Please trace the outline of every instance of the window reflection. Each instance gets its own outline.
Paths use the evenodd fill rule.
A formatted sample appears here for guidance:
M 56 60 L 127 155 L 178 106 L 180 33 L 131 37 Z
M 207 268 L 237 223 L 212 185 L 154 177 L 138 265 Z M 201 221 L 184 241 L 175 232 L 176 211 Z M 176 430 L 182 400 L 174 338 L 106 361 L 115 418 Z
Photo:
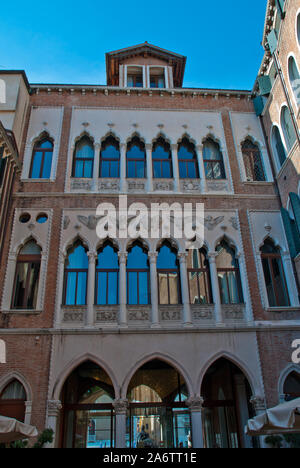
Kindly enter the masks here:
M 72 176 L 76 178 L 92 178 L 93 174 L 94 154 L 94 150 L 93 145 L 90 139 L 85 136 L 80 141 L 76 143 L 74 155 L 73 167 Z
M 179 145 L 178 150 L 179 172 L 180 178 L 197 178 L 199 177 L 197 156 L 196 152 L 195 147 L 187 138 L 183 138 L 183 139 Z
M 153 178 L 173 178 L 172 167 L 172 159 L 170 145 L 161 137 L 154 143 L 152 152 L 153 170 Z
M 48 139 L 43 139 L 35 144 L 32 157 L 30 173 L 29 177 L 33 179 L 49 179 L 51 174 L 52 161 L 53 151 L 53 143 Z
M 219 284 L 221 299 L 222 304 L 231 304 L 242 303 L 243 301 L 242 291 L 240 279 L 239 266 L 238 261 L 235 256 L 235 251 L 229 246 L 227 242 L 223 240 L 216 248 L 217 253 L 216 262 Z
M 96 299 L 95 303 L 98 305 L 113 305 L 118 304 L 118 294 L 119 272 L 118 256 L 117 252 L 111 244 L 105 244 L 102 250 L 99 251 L 96 263 L 96 288 L 95 295 Z
M 35 309 L 37 304 L 37 299 L 39 279 L 41 256 L 41 250 L 34 241 L 28 241 L 20 251 L 17 260 L 12 303 L 12 308 Z
M 119 144 L 117 140 L 110 135 L 102 144 L 101 148 L 100 157 L 100 177 L 106 178 L 107 177 L 116 178 L 120 178 L 120 155 Z
M 150 304 L 149 277 L 149 268 L 148 257 L 147 253 L 140 244 L 136 243 L 129 251 L 127 261 L 127 303 L 133 305 L 143 305 Z
M 187 268 L 189 285 L 190 303 L 193 304 L 206 304 L 212 302 L 211 287 L 210 275 L 209 268 L 209 264 L 206 256 L 206 252 L 204 248 L 200 249 L 189 249 L 188 253 L 187 262 Z
M 65 265 L 64 288 L 64 305 L 86 305 L 88 266 L 88 259 L 86 251 L 81 242 L 77 241 L 74 246 L 69 249 Z
M 135 137 L 127 144 L 127 152 L 126 156 L 127 160 L 127 178 L 146 178 L 146 160 L 145 145 L 139 138 Z
M 203 148 L 203 158 L 205 170 L 206 178 L 209 179 L 226 179 L 224 166 L 223 157 L 218 144 L 211 139 L 207 139 L 204 143 Z
M 178 263 L 177 258 L 177 254 L 176 250 L 171 247 L 168 243 L 164 243 L 160 249 L 158 254 L 157 261 L 158 288 L 159 296 L 159 304 L 179 304 L 181 300 L 180 291 L 180 281 Z

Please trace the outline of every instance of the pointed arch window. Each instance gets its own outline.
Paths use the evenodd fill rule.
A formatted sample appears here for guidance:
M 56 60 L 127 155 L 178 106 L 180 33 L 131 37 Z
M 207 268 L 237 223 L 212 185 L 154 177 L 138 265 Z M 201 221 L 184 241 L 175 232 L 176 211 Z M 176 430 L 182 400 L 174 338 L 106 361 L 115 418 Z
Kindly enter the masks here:
M 0 414 L 4 416 L 14 418 L 24 423 L 25 415 L 25 409 L 26 393 L 24 388 L 22 384 L 16 379 L 14 379 L 5 387 L 0 396 Z
M 274 307 L 289 306 L 290 304 L 286 281 L 281 257 L 280 250 L 271 239 L 266 239 L 260 250 L 265 283 L 270 307 Z
M 131 141 L 128 143 L 126 156 L 127 162 L 127 178 L 146 178 L 146 159 L 145 144 L 137 137 L 133 137 Z
M 153 172 L 153 178 L 173 178 L 172 163 L 172 158 L 170 145 L 161 137 L 154 142 L 152 150 Z
M 238 259 L 236 257 L 235 250 L 229 246 L 226 240 L 222 240 L 216 248 L 217 255 L 216 259 L 216 263 L 219 285 L 221 300 L 222 304 L 235 304 L 243 302 L 243 298 L 239 267 Z
M 93 143 L 92 143 L 89 137 L 83 136 L 76 144 L 74 154 L 73 164 L 72 177 L 77 178 L 93 178 L 94 151 Z
M 118 295 L 119 273 L 118 255 L 116 250 L 110 243 L 106 243 L 100 251 L 99 249 L 96 264 L 96 280 L 95 303 L 98 305 L 114 305 L 118 304 Z
M 264 170 L 262 162 L 261 153 L 258 146 L 251 141 L 250 139 L 246 139 L 241 146 L 243 158 L 247 180 L 254 181 L 266 181 L 265 177 Z
M 191 178 L 189 179 L 199 178 L 199 174 L 198 165 L 197 155 L 194 144 L 190 142 L 187 138 L 183 138 L 178 147 L 179 174 L 180 178 Z
M 203 159 L 206 177 L 208 179 L 226 179 L 224 165 L 223 156 L 220 150 L 219 144 L 215 142 L 211 139 L 209 139 L 204 142 L 203 149 Z
M 86 250 L 80 241 L 77 241 L 68 251 L 67 257 L 65 262 L 64 283 L 63 305 L 86 305 L 87 301 L 87 290 L 88 268 L 88 258 Z
M 291 115 L 287 106 L 282 107 L 281 116 L 281 124 L 286 144 L 288 151 L 290 151 L 294 144 L 296 140 L 296 133 L 293 124 Z
M 119 143 L 113 136 L 109 136 L 104 142 L 102 142 L 100 154 L 100 177 L 105 178 L 120 178 L 120 152 Z
M 277 126 L 274 126 L 272 132 L 272 136 L 273 152 L 274 150 L 278 162 L 281 168 L 286 159 L 286 154 L 284 146 L 281 137 L 280 132 Z
M 139 243 L 135 243 L 129 251 L 127 261 L 127 303 L 131 305 L 145 305 L 150 304 L 149 272 L 149 267 L 148 256 L 146 251 Z
M 298 106 L 299 106 L 300 102 L 300 77 L 297 65 L 295 59 L 291 56 L 288 61 L 288 71 L 290 84 L 294 94 L 294 96 Z
M 187 267 L 189 287 L 190 301 L 191 304 L 208 304 L 212 303 L 211 282 L 210 276 L 209 263 L 207 258 L 207 254 L 206 249 L 203 248 L 199 249 L 189 249 L 188 253 L 187 262 Z
M 52 141 L 48 138 L 43 138 L 37 142 L 34 146 L 32 157 L 31 166 L 30 171 L 29 178 L 36 179 L 49 179 L 51 174 L 52 161 L 53 153 L 53 145 Z
M 177 304 L 181 303 L 181 297 L 180 278 L 179 267 L 177 257 L 177 251 L 168 243 L 164 243 L 159 250 L 157 260 L 158 291 L 159 297 L 159 304 L 167 305 L 168 304 Z
M 16 270 L 14 284 L 12 302 L 11 308 L 15 309 L 35 309 L 37 304 L 37 299 L 39 279 L 41 259 L 41 250 L 38 246 L 35 241 L 31 240 L 25 244 L 23 248 L 21 249 L 17 258 Z

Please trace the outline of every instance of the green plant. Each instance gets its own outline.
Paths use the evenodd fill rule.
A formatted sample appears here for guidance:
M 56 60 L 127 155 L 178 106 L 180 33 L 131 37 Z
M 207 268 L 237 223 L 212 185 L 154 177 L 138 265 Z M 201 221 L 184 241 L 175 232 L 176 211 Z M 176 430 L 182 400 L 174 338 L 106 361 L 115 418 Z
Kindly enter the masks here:
M 13 442 L 9 445 L 9 448 L 43 448 L 46 443 L 51 443 L 53 440 L 53 434 L 54 434 L 52 429 L 46 429 L 41 433 L 39 435 L 37 441 L 33 446 L 29 446 L 28 440 L 20 440 Z
M 286 442 L 290 444 L 290 448 L 300 448 L 300 434 L 286 434 L 283 436 Z

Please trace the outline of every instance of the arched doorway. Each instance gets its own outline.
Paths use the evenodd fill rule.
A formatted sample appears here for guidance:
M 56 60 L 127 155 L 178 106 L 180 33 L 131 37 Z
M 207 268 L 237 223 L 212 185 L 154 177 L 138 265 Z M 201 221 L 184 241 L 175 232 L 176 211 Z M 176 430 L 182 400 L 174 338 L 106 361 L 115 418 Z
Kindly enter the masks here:
M 189 411 L 185 404 L 188 394 L 187 388 L 184 379 L 178 371 L 167 363 L 158 359 L 154 359 L 140 367 L 133 376 L 128 386 L 127 397 L 129 404 L 127 423 L 127 446 L 133 448 L 149 447 L 156 448 L 168 448 L 191 447 L 191 423 Z
M 201 393 L 204 400 L 203 418 L 204 448 L 243 448 L 256 446 L 256 440 L 245 435 L 244 428 L 248 419 L 253 417 L 254 413 L 250 403 L 251 394 L 252 394 L 250 386 L 246 378 L 240 369 L 230 361 L 224 358 L 220 358 L 211 365 L 207 371 L 202 382 Z
M 114 388 L 111 379 L 103 369 L 91 361 L 86 361 L 74 370 L 67 379 L 63 387 L 61 399 L 63 412 L 61 434 L 61 446 L 65 448 L 109 448 L 114 446 L 115 434 L 114 412 L 112 403 L 114 399 Z

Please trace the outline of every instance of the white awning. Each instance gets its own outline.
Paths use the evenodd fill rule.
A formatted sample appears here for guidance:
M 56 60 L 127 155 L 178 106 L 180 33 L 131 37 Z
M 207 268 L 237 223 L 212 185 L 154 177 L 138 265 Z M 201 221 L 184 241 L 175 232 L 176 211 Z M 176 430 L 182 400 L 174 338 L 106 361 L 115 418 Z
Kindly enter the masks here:
M 15 419 L 6 417 L 0 415 L 0 443 L 9 443 L 18 440 L 25 439 L 38 436 L 38 433 L 36 427 L 23 423 Z
M 245 429 L 246 434 L 251 436 L 273 434 L 296 433 L 300 433 L 300 398 L 299 398 L 280 404 L 277 406 L 267 410 L 254 418 L 249 420 Z

